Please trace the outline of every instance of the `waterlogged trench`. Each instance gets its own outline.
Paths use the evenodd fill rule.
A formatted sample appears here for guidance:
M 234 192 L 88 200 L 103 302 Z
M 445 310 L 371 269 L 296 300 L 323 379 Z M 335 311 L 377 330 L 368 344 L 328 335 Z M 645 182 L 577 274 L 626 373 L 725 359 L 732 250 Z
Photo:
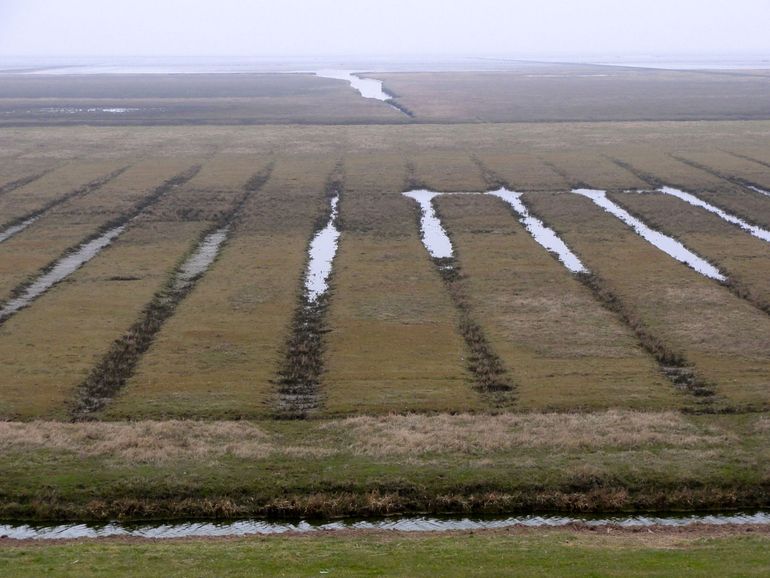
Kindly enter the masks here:
M 26 307 L 58 283 L 65 279 L 99 254 L 124 232 L 142 213 L 145 209 L 159 200 L 170 190 L 192 179 L 200 171 L 200 166 L 195 166 L 187 171 L 172 178 L 156 189 L 125 215 L 115 221 L 113 225 L 93 238 L 86 240 L 67 252 L 43 271 L 37 278 L 17 288 L 14 292 L 14 296 L 0 307 L 0 324 L 22 309 Z M 126 169 L 122 169 L 109 176 L 89 184 L 74 194 L 79 194 L 113 178 Z
M 188 522 L 169 524 L 128 525 L 116 522 L 102 525 L 77 524 L 45 525 L 13 524 L 0 524 L 0 536 L 13 540 L 63 540 L 114 537 L 130 537 L 152 539 L 231 537 L 258 535 L 301 534 L 325 533 L 355 530 L 359 531 L 432 532 L 477 531 L 519 527 L 534 528 L 555 528 L 577 525 L 596 527 L 650 528 L 655 526 L 670 527 L 686 527 L 695 525 L 726 526 L 770 525 L 770 513 L 752 513 L 712 514 L 682 516 L 670 515 L 587 517 L 550 515 L 489 518 L 449 517 L 399 517 L 369 520 L 340 520 L 325 522 L 274 522 L 267 520 L 244 520 L 228 522 Z
M 66 202 L 85 195 L 103 186 L 116 178 L 128 169 L 128 167 L 124 167 L 103 177 L 99 178 L 61 196 L 48 202 L 42 207 L 4 225 L 5 229 L 0 229 L 0 244 L 6 241 L 29 227 L 42 217 L 45 213 Z
M 143 354 L 147 351 L 167 320 L 173 315 L 177 307 L 211 266 L 219 254 L 232 229 L 234 221 L 251 195 L 268 180 L 271 168 L 255 177 L 249 182 L 240 200 L 230 212 L 220 220 L 220 224 L 201 238 L 191 252 L 175 270 L 166 285 L 158 291 L 137 320 L 124 335 L 113 343 L 110 349 L 79 386 L 72 414 L 73 419 L 89 419 L 92 414 L 104 408 L 126 383 L 133 374 Z
M 112 228 L 97 238 L 82 244 L 72 253 L 62 258 L 48 271 L 44 273 L 36 279 L 17 297 L 10 300 L 0 308 L 0 323 L 4 322 L 9 317 L 29 304 L 57 283 L 63 280 L 96 256 L 106 247 L 110 245 L 125 229 L 127 225 L 125 224 Z
M 573 189 L 572 193 L 580 195 L 592 200 L 595 204 L 616 217 L 633 229 L 637 234 L 662 251 L 678 261 L 687 265 L 705 277 L 722 282 L 727 282 L 726 276 L 706 260 L 692 252 L 677 240 L 651 228 L 608 198 L 605 191 L 589 189 Z
M 339 211 L 340 190 L 335 190 L 330 200 L 330 213 L 326 225 L 313 236 L 308 248 L 308 261 L 303 282 L 303 293 L 300 304 L 295 313 L 283 363 L 279 372 L 277 408 L 278 416 L 284 418 L 304 418 L 320 404 L 319 398 L 320 380 L 323 367 L 323 339 L 329 282 L 341 234 L 337 226 Z
M 678 198 L 693 206 L 702 208 L 718 216 L 725 221 L 737 226 L 752 235 L 767 242 L 770 242 L 770 231 L 764 229 L 760 227 L 750 224 L 744 220 L 721 209 L 709 203 L 690 193 L 672 187 L 664 186 L 656 190 L 658 192 Z M 756 187 L 749 187 L 756 191 L 770 195 L 770 194 Z

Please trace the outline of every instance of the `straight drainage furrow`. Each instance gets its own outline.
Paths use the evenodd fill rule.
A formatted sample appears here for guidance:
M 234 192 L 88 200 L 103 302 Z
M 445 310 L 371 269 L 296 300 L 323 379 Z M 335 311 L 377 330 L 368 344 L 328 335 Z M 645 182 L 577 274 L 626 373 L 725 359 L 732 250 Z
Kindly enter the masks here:
M 156 294 L 124 336 L 115 341 L 107 353 L 78 388 L 71 416 L 76 420 L 89 419 L 94 413 L 104 408 L 124 386 L 135 370 L 142 356 L 146 352 L 165 323 L 174 313 L 178 306 L 210 268 L 228 239 L 235 221 L 248 198 L 263 186 L 269 177 L 272 167 L 266 170 L 249 181 L 239 202 L 215 225 L 203 234 L 192 250 L 176 268 L 164 287 Z
M 0 186 L 0 197 L 4 195 L 38 180 L 50 173 L 56 169 L 52 168 L 47 170 L 40 172 L 12 181 Z
M 468 347 L 467 366 L 474 379 L 474 386 L 483 395 L 488 397 L 491 403 L 497 407 L 510 406 L 514 400 L 515 389 L 499 356 L 494 352 L 481 327 L 473 318 L 470 301 L 465 290 L 463 280 L 451 241 L 436 212 L 432 202 L 435 197 L 443 194 L 422 189 L 404 192 L 404 196 L 413 199 L 419 204 L 421 211 L 420 225 L 422 241 L 448 290 L 451 299 L 459 314 L 459 329 Z
M 102 226 L 97 232 L 64 252 L 61 256 L 45 267 L 37 277 L 23 283 L 14 289 L 10 300 L 0 306 L 0 326 L 18 311 L 30 305 L 33 301 L 73 273 L 97 255 L 123 233 L 127 226 L 147 208 L 158 201 L 169 191 L 192 179 L 201 168 L 197 165 L 167 181 L 138 203 L 127 213 Z
M 671 157 L 680 162 L 724 180 L 751 190 L 765 196 L 770 196 L 770 192 L 762 188 L 750 181 L 741 177 L 723 174 L 703 164 L 681 157 L 677 155 L 671 154 Z
M 4 242 L 27 228 L 40 218 L 47 212 L 56 207 L 64 203 L 77 197 L 83 196 L 98 189 L 119 176 L 130 167 L 126 166 L 86 184 L 46 203 L 43 207 L 6 223 L 0 227 L 0 243 Z
M 308 258 L 299 305 L 295 311 L 282 365 L 278 373 L 277 386 L 277 417 L 284 419 L 304 419 L 320 406 L 320 389 L 324 363 L 324 343 L 323 336 L 326 331 L 326 313 L 329 301 L 329 281 L 341 234 L 338 228 L 339 206 L 340 195 L 343 185 L 341 177 L 331 177 L 326 186 L 326 195 L 330 203 L 330 211 L 325 226 L 317 229 L 310 242 L 308 249 Z

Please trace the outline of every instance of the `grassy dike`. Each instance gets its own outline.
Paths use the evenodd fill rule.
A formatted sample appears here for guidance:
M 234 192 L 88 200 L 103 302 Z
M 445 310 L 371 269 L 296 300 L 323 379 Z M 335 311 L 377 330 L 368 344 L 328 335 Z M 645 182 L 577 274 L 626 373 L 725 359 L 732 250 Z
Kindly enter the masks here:
M 768 507 L 770 500 L 770 419 L 760 415 L 687 416 L 674 412 L 652 413 L 613 411 L 587 414 L 414 415 L 302 421 L 224 422 L 97 422 L 70 424 L 58 422 L 0 422 L 0 519 L 52 520 L 169 519 L 186 517 L 227 518 L 250 516 L 297 517 L 363 516 L 403 513 L 507 513 L 529 511 L 615 512 L 653 510 L 692 510 Z
M 413 535 L 394 533 L 363 534 L 175 541 L 100 540 L 53 544 L 0 542 L 0 567 L 6 577 L 49 575 L 83 577 L 124 575 L 137 576 L 233 576 L 237 575 L 304 576 L 327 574 L 333 576 L 573 576 L 766 576 L 770 570 L 770 560 L 767 555 L 770 536 L 763 532 L 662 531 L 635 533 L 603 529 L 599 532 L 567 530 L 523 531 Z

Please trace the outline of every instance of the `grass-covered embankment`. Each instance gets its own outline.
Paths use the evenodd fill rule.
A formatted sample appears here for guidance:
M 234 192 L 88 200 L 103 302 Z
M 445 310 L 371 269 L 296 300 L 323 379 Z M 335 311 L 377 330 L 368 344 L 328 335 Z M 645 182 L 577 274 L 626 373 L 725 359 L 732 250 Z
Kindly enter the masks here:
M 767 533 L 712 531 L 704 529 L 683 532 L 675 530 L 637 533 L 614 530 L 610 533 L 564 530 L 490 532 L 417 535 L 356 533 L 337 535 L 153 542 L 126 540 L 89 541 L 55 544 L 0 542 L 0 567 L 5 567 L 4 576 L 38 576 L 54 572 L 58 576 L 113 576 L 117 573 L 134 576 L 222 576 L 245 575 L 302 576 L 325 574 L 336 576 L 558 576 L 765 576 L 770 570 L 767 554 L 770 538 Z
M 402 513 L 506 513 L 526 511 L 614 512 L 640 510 L 692 510 L 767 507 L 770 501 L 770 421 L 764 415 L 686 416 L 674 412 L 644 413 L 611 411 L 591 414 L 530 414 L 361 417 L 337 420 L 237 422 L 126 422 L 68 424 L 56 422 L 0 423 L 0 471 L 0 518 L 103 520 L 117 517 L 129 519 L 200 517 L 380 515 Z

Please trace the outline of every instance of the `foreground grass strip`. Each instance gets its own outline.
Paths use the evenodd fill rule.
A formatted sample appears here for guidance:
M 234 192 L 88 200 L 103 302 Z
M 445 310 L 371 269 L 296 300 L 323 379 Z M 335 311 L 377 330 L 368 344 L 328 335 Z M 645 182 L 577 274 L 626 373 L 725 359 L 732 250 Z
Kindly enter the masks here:
M 60 257 L 44 268 L 38 276 L 18 286 L 13 290 L 11 299 L 0 307 L 0 326 L 16 313 L 29 305 L 52 287 L 66 278 L 98 254 L 124 232 L 127 226 L 149 207 L 157 202 L 172 189 L 182 185 L 194 177 L 200 171 L 200 165 L 195 165 L 186 171 L 170 179 L 139 202 L 128 212 L 100 227 L 98 231 L 68 250 Z
M 0 423 L 0 468 L 3 472 L 0 517 L 5 520 L 103 521 L 280 518 L 286 519 L 392 515 L 489 514 L 567 513 L 636 514 L 648 512 L 763 509 L 768 507 L 767 458 L 770 421 L 761 415 L 689 416 L 676 411 L 652 412 L 612 410 L 587 413 L 414 414 L 325 420 L 198 421 L 194 420 L 68 423 L 45 421 Z
M 304 419 L 321 405 L 319 392 L 324 365 L 324 341 L 323 336 L 326 331 L 326 315 L 329 300 L 328 281 L 332 271 L 332 264 L 337 251 L 340 233 L 337 227 L 339 198 L 344 186 L 343 166 L 339 163 L 325 185 L 325 194 L 330 203 L 330 213 L 325 224 L 319 223 L 308 247 L 308 261 L 299 302 L 292 321 L 291 332 L 285 347 L 285 354 L 277 379 L 278 390 L 275 404 L 278 417 L 286 419 Z
M 88 194 L 110 182 L 125 172 L 130 167 L 126 166 L 111 173 L 98 178 L 61 196 L 53 199 L 44 204 L 42 207 L 24 215 L 16 218 L 0 226 L 0 243 L 4 242 L 27 228 L 43 216 L 47 212 L 71 200 Z M 50 170 L 39 174 L 16 187 L 14 189 L 34 181 L 50 173 Z
M 421 212 L 420 224 L 423 242 L 447 289 L 459 316 L 459 329 L 468 347 L 467 366 L 473 376 L 475 388 L 481 393 L 489 397 L 490 402 L 497 407 L 504 407 L 513 403 L 515 388 L 502 361 L 491 345 L 482 328 L 474 317 L 470 301 L 466 292 L 464 279 L 454 254 L 453 246 L 436 212 L 432 200 L 441 193 L 424 190 L 416 190 L 402 193 L 417 202 Z
M 770 570 L 766 552 L 770 544 L 770 537 L 764 532 L 731 530 L 709 531 L 653 530 L 641 533 L 615 528 L 590 529 L 578 528 L 569 530 L 464 532 L 449 534 L 406 535 L 402 533 L 353 533 L 337 536 L 246 538 L 226 540 L 183 540 L 158 543 L 129 540 L 86 541 L 52 545 L 0 543 L 0 564 L 6 568 L 8 577 L 35 577 L 55 572 L 57 576 L 84 578 L 130 574 L 137 577 L 209 575 L 214 576 L 252 575 L 279 576 L 374 576 L 417 577 L 589 576 L 667 577 L 672 576 L 766 576 Z
M 140 318 L 125 335 L 114 343 L 109 351 L 79 387 L 76 396 L 76 403 L 71 415 L 75 419 L 86 419 L 95 412 L 102 410 L 119 391 L 133 374 L 142 356 L 150 347 L 155 337 L 183 299 L 192 291 L 196 283 L 205 273 L 216 258 L 222 246 L 226 242 L 234 222 L 249 197 L 261 188 L 269 177 L 270 167 L 264 172 L 256 175 L 247 183 L 244 193 L 234 207 L 219 220 L 198 242 L 190 254 L 178 266 L 165 285 L 154 297 L 144 310 Z

